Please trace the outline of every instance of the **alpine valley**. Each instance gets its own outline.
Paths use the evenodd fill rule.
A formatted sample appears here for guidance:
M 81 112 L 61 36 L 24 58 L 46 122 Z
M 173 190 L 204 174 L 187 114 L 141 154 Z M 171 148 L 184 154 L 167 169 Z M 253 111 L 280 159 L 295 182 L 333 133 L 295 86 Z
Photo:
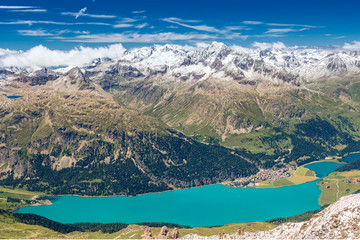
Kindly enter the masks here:
M 176 45 L 158 45 L 127 50 L 120 45 L 117 59 L 97 59 L 84 66 L 71 66 L 55 68 L 33 68 L 3 67 L 0 73 L 0 167 L 1 177 L 0 184 L 49 194 L 106 195 L 132 195 L 249 179 L 242 182 L 242 186 L 247 186 L 258 172 L 268 169 L 275 172 L 321 159 L 360 150 L 360 51 L 352 51 L 303 48 L 286 48 L 250 49 L 226 46 L 222 43 L 214 42 L 203 49 Z

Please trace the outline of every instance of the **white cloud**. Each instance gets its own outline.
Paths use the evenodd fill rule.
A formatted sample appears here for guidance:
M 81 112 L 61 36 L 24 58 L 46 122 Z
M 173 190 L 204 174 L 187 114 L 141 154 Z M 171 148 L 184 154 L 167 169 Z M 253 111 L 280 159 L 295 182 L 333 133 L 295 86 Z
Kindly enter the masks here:
M 47 32 L 44 30 L 38 29 L 40 30 L 19 30 L 17 31 L 20 35 L 25 36 L 52 36 L 55 34 Z
M 248 35 L 243 35 L 240 33 L 229 33 L 225 35 L 224 38 L 227 39 L 240 39 L 245 40 L 250 36 Z
M 125 17 L 127 18 L 120 19 L 122 20 L 118 22 L 121 23 L 131 23 L 139 21 L 137 20 L 139 19 L 131 18 Z
M 135 25 L 131 24 L 124 23 L 120 23 L 112 26 L 115 28 L 127 28 L 132 27 Z
M 147 24 L 149 23 L 145 23 L 135 26 L 135 28 L 141 29 L 149 25 Z
M 145 13 L 145 10 L 142 10 L 138 11 L 132 11 L 133 14 L 138 14 Z
M 0 5 L 0 9 L 24 9 L 33 8 L 37 8 L 33 6 L 6 6 L 2 5 L 1 7 Z
M 79 14 L 80 12 L 77 13 L 73 12 L 63 12 L 60 14 L 64 15 L 68 15 L 73 16 L 77 19 L 80 16 L 82 16 L 94 18 L 115 18 L 118 16 L 110 15 L 106 15 L 92 14 L 88 14 L 83 12 L 80 14 Z
M 312 28 L 318 28 L 319 26 L 308 25 L 302 24 L 297 24 L 279 23 L 268 23 L 260 21 L 244 21 L 241 23 L 248 25 L 259 25 L 264 24 L 268 26 L 279 27 L 295 27 Z
M 54 36 L 59 36 L 63 34 L 73 33 L 74 34 L 88 34 L 91 32 L 87 31 L 81 31 L 77 30 L 75 31 L 67 29 L 62 30 L 58 31 L 55 30 L 51 31 L 47 31 L 42 29 L 38 29 L 36 30 L 17 30 L 17 31 L 20 35 L 27 36 L 53 36 L 55 37 L 51 39 L 64 39 L 61 37 L 56 37 Z
M 324 36 L 329 37 L 331 37 L 333 39 L 341 39 L 346 37 L 344 36 L 336 36 L 332 34 L 324 34 Z
M 147 43 L 166 42 L 170 41 L 187 40 L 203 40 L 214 39 L 218 37 L 206 34 L 198 34 L 194 33 L 186 34 L 180 34 L 171 32 L 151 34 L 141 34 L 133 32 L 128 33 L 110 34 L 93 34 L 77 36 L 78 37 L 64 39 L 64 41 L 73 42 L 77 42 L 100 43 L 113 43 L 126 42 Z
M 297 27 L 312 28 L 318 28 L 318 26 L 309 25 L 297 24 L 291 24 L 275 23 L 267 23 L 265 24 L 269 26 L 286 27 Z
M 8 10 L 11 12 L 28 12 L 39 13 L 43 13 L 48 11 L 45 9 L 16 9 L 14 10 Z
M 254 42 L 252 45 L 253 47 L 258 48 L 261 50 L 265 50 L 270 48 L 274 48 L 283 49 L 287 48 L 286 45 L 282 42 L 275 42 L 271 43 L 261 42 Z
M 284 37 L 287 35 L 279 34 L 257 34 L 253 35 L 248 35 L 248 37 L 257 38 L 275 38 Z
M 231 31 L 242 30 L 252 30 L 252 28 L 248 28 L 243 26 L 226 26 L 226 29 Z
M 206 48 L 211 45 L 209 44 L 211 43 L 201 42 L 196 42 L 195 45 L 197 48 Z
M 186 23 L 198 23 L 201 21 L 199 20 L 183 19 L 175 17 L 171 17 L 162 19 L 160 19 L 164 21 L 167 20 L 179 22 Z
M 4 22 L 0 22 L 0 25 L 28 25 L 30 26 L 34 24 L 41 24 L 60 25 L 100 25 L 107 26 L 111 25 L 111 24 L 99 22 L 71 22 L 73 23 L 65 22 L 48 21 L 36 20 L 18 20 L 16 21 Z
M 73 33 L 78 34 L 90 34 L 90 31 L 73 31 Z
M 11 54 L 16 54 L 18 51 L 6 49 L 1 49 L 0 47 L 0 58 L 3 56 Z
M 84 12 L 88 9 L 85 7 L 83 8 L 79 11 L 79 12 L 75 14 L 75 19 L 79 19 L 77 18 L 84 14 Z
M 249 50 L 250 49 L 237 45 L 232 45 L 229 47 L 235 51 L 240 52 L 248 52 Z
M 360 41 L 354 41 L 351 43 L 346 43 L 344 44 L 343 49 L 348 50 L 360 50 Z
M 266 34 L 269 33 L 277 33 L 275 34 L 282 33 L 295 32 L 306 31 L 304 30 L 309 30 L 309 28 L 294 29 L 292 28 L 283 28 L 281 29 L 269 29 L 265 32 Z
M 164 18 L 163 21 L 179 25 L 185 27 L 201 31 L 204 31 L 216 33 L 224 33 L 224 31 L 222 31 L 214 27 L 209 26 L 205 25 L 190 25 L 184 22 L 188 22 L 190 20 L 184 20 L 176 18 Z M 193 21 L 192 19 L 191 21 Z
M 121 20 L 117 22 L 118 23 L 112 26 L 115 28 L 125 28 L 134 27 L 134 23 L 140 20 L 134 18 L 130 18 L 126 17 L 127 18 L 122 18 Z
M 241 23 L 249 25 L 259 25 L 264 23 L 260 21 L 244 21 Z
M 118 16 L 112 15 L 108 15 L 94 14 L 83 14 L 83 16 L 85 16 L 95 18 L 115 18 Z
M 114 44 L 106 47 L 94 48 L 82 47 L 67 51 L 51 50 L 41 45 L 24 52 L 22 51 L 13 51 L 6 49 L 0 49 L 0 67 L 9 67 L 13 66 L 20 67 L 26 67 L 30 66 L 37 67 L 65 66 L 83 66 L 90 63 L 93 59 L 98 58 L 108 57 L 113 59 L 117 59 L 122 56 L 122 55 L 126 49 L 120 44 Z

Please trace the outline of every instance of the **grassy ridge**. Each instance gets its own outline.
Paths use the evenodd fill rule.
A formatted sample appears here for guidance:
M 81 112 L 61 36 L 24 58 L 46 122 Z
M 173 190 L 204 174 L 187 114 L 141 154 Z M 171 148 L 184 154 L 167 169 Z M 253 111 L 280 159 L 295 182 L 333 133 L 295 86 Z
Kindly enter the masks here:
M 154 237 L 159 234 L 161 226 L 167 225 L 172 231 L 172 228 L 177 227 L 180 233 L 180 237 L 191 233 L 203 236 L 217 235 L 221 233 L 235 233 L 240 226 L 245 231 L 262 231 L 269 230 L 277 226 L 275 224 L 258 222 L 252 223 L 237 223 L 214 227 L 185 228 L 180 225 L 161 223 L 153 223 L 144 225 L 134 224 L 130 225 L 117 223 L 111 224 L 62 224 L 54 222 L 50 220 L 46 224 L 46 219 L 33 224 L 23 223 L 24 219 L 22 220 L 10 213 L 1 211 L 0 216 L 1 232 L 0 237 L 9 239 L 20 238 L 79 238 L 86 239 L 90 238 L 111 239 L 116 238 L 123 239 L 127 239 L 131 238 L 136 239 L 141 239 L 141 236 L 146 228 L 150 227 Z M 58 231 L 53 230 L 48 227 L 57 228 Z M 39 224 L 43 225 L 47 224 L 47 227 L 41 226 Z

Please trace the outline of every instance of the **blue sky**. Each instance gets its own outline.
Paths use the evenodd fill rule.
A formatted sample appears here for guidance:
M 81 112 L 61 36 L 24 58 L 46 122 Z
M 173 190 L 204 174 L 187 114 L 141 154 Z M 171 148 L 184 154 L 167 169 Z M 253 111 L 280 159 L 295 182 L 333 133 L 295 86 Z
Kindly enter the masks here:
M 28 0 L 0 0 L 0 48 L 6 48 L 20 50 L 25 50 L 40 44 L 53 49 L 60 49 L 65 50 L 80 46 L 98 47 L 121 42 L 126 47 L 133 47 L 169 43 L 195 45 L 200 42 L 220 41 L 230 45 L 234 44 L 249 47 L 255 42 L 282 42 L 289 46 L 298 45 L 327 47 L 335 45 L 339 46 L 356 41 L 360 41 L 360 1 L 356 0 L 304 0 L 300 1 L 290 0 L 263 1 L 255 0 L 232 0 L 210 1 L 185 0 L 179 1 L 151 0 L 120 0 L 116 1 L 104 0 L 74 0 L 70 1 Z

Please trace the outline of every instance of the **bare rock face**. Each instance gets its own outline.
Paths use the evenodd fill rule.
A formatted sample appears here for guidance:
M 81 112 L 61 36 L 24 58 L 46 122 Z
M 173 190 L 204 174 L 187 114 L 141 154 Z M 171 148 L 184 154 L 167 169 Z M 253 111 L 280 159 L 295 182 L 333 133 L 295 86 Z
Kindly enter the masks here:
M 360 239 L 360 194 L 356 194 L 343 197 L 337 202 L 331 205 L 327 208 L 321 212 L 313 216 L 313 218 L 306 222 L 302 224 L 301 228 L 299 232 L 295 232 L 292 236 L 294 238 L 319 239 Z
M 81 90 L 94 90 L 95 88 L 94 86 L 82 71 L 78 67 L 74 67 L 68 72 L 64 75 L 60 77 L 55 81 L 54 80 L 51 84 L 52 86 L 59 91 L 74 92 Z
M 152 233 L 150 229 L 151 228 L 146 228 L 143 235 L 141 236 L 143 240 L 144 239 L 152 239 L 153 237 L 152 238 Z

